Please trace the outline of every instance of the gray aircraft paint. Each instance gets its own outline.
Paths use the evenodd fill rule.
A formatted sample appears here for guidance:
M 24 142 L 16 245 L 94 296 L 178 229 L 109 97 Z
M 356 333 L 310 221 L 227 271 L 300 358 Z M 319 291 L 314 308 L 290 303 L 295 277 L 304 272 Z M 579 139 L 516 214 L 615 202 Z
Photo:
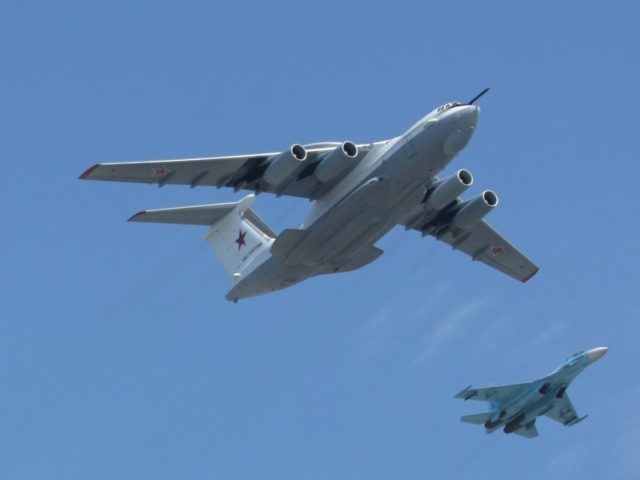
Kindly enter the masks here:
M 372 163 L 364 162 L 358 166 L 323 198 L 316 200 L 304 224 L 307 235 L 293 251 L 296 261 L 281 261 L 274 257 L 269 258 L 229 291 L 225 298 L 232 300 L 265 293 L 290 286 L 315 275 L 350 270 L 349 263 L 361 252 L 371 246 L 397 224 L 402 222 L 425 195 L 425 183 L 452 160 L 454 154 L 466 146 L 473 133 L 479 117 L 479 107 L 471 105 L 453 107 L 440 114 L 436 122 L 432 121 L 439 112 L 432 112 L 401 136 L 373 150 L 368 154 L 372 159 Z M 336 258 L 323 258 L 323 262 L 306 265 L 304 259 L 321 248 L 329 239 L 333 240 Z M 371 188 L 358 196 L 358 191 L 368 183 L 387 184 L 380 188 Z M 406 142 L 412 143 L 414 155 L 407 155 Z M 342 235 L 340 230 L 349 224 L 357 226 Z M 448 141 L 450 145 L 448 154 L 442 148 Z M 354 213 L 359 209 L 363 210 L 354 222 Z M 350 246 L 347 254 L 339 255 Z
M 602 358 L 608 352 L 608 347 L 598 347 L 587 351 L 579 352 L 571 357 L 550 374 L 534 381 L 526 383 L 476 389 L 469 386 L 454 397 L 465 400 L 479 400 L 489 402 L 491 408 L 490 412 L 462 416 L 461 421 L 483 425 L 487 433 L 491 433 L 501 428 L 507 433 L 513 433 L 530 438 L 538 435 L 535 424 L 537 417 L 544 415 L 567 426 L 575 425 L 587 417 L 578 417 L 566 391 L 575 378 L 588 366 Z
M 480 110 L 473 104 L 449 103 L 434 110 L 401 135 L 386 141 L 356 145 L 350 142 L 325 142 L 304 146 L 296 144 L 283 152 L 177 160 L 97 164 L 80 175 L 82 179 L 168 184 L 221 186 L 307 198 L 312 201 L 309 213 L 299 229 L 286 229 L 277 236 L 250 207 L 256 195 L 250 195 L 238 202 L 144 211 L 131 217 L 129 221 L 211 225 L 205 237 L 221 260 L 231 279 L 231 288 L 225 297 L 232 301 L 281 289 L 317 275 L 347 271 L 359 268 L 377 259 L 383 252 L 373 244 L 397 225 L 429 235 L 521 281 L 527 281 L 539 268 L 482 219 L 497 203 L 497 196 L 489 191 L 472 200 L 464 202 L 446 192 L 463 192 L 472 180 L 471 173 L 464 171 L 465 184 L 460 184 L 459 173 L 441 181 L 436 176 L 468 143 L 475 130 Z M 429 202 L 432 194 L 439 202 Z

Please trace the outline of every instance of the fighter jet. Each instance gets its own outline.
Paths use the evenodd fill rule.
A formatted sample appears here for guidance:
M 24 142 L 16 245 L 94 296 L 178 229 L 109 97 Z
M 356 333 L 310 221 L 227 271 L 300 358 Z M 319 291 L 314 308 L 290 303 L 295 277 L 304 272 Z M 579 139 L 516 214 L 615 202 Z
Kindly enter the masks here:
M 465 201 L 458 198 L 473 182 L 472 174 L 463 168 L 445 179 L 436 176 L 467 145 L 477 126 L 480 110 L 474 103 L 487 89 L 468 103 L 451 102 L 436 108 L 401 135 L 391 139 L 372 143 L 356 144 L 349 141 L 294 145 L 282 152 L 176 160 L 97 164 L 85 171 L 80 179 L 148 183 L 163 186 L 169 184 L 224 187 L 255 192 L 237 202 L 143 211 L 132 216 L 129 221 L 204 225 L 210 227 L 204 237 L 212 246 L 230 277 L 231 287 L 225 298 L 232 301 L 285 288 L 316 275 L 349 271 L 360 268 L 377 259 L 384 252 L 373 244 L 396 225 L 430 236 L 525 283 L 539 268 L 484 221 L 483 217 L 498 205 L 498 197 L 492 190 L 484 190 L 479 196 Z M 311 201 L 311 207 L 305 222 L 298 229 L 286 229 L 278 235 L 251 209 L 256 194 L 261 192 L 305 198 Z
M 501 427 L 505 433 L 514 433 L 530 439 L 539 435 L 535 423 L 538 416 L 544 415 L 567 426 L 572 426 L 584 420 L 587 416 L 579 417 L 566 391 L 573 380 L 588 366 L 600 359 L 608 351 L 608 347 L 598 347 L 587 351 L 577 352 L 552 373 L 542 378 L 526 383 L 475 389 L 470 386 L 458 393 L 454 398 L 488 401 L 491 407 L 491 412 L 462 416 L 461 421 L 485 426 L 486 433 L 492 433 Z

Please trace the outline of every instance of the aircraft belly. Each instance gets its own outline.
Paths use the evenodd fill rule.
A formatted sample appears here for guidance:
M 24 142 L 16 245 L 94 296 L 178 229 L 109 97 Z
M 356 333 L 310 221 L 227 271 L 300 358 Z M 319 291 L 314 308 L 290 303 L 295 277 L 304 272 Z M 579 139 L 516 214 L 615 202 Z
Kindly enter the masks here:
M 322 268 L 301 265 L 289 266 L 276 259 L 275 257 L 271 257 L 242 279 L 227 293 L 226 298 L 233 301 L 240 299 L 264 294 L 286 288 L 316 275 L 327 272 Z
M 394 226 L 399 223 L 423 200 L 425 192 L 425 184 L 433 175 L 430 168 L 425 168 L 425 162 L 436 168 L 449 159 L 434 141 L 425 142 L 423 138 L 416 138 L 415 143 L 400 145 L 390 151 L 369 178 L 343 199 L 327 211 L 306 229 L 307 234 L 291 251 L 283 261 L 288 266 L 303 265 L 309 267 L 332 266 L 337 267 L 373 244 Z
M 345 257 L 340 253 L 357 242 L 358 246 L 357 251 L 369 245 L 357 241 L 362 237 L 363 233 L 375 229 L 380 229 L 382 225 L 383 212 L 375 209 L 368 209 L 357 216 L 350 218 L 342 218 L 340 222 L 336 222 L 337 227 L 328 227 L 324 228 L 316 235 L 311 237 L 308 247 L 309 254 L 305 258 L 302 263 L 306 265 L 314 265 L 320 263 L 328 263 L 335 259 Z
M 380 221 L 372 224 L 365 230 L 354 240 L 348 240 L 343 247 L 337 250 L 339 252 L 334 258 L 338 261 L 346 261 L 359 253 L 364 249 L 372 245 L 386 233 L 391 229 L 386 222 Z
M 292 251 L 285 260 L 286 265 L 308 264 L 312 265 L 318 263 L 323 255 L 324 245 L 328 242 L 339 244 L 343 242 L 342 238 L 352 239 L 356 235 L 369 228 L 371 224 L 376 222 L 385 217 L 383 206 L 389 187 L 389 180 L 385 177 L 374 177 L 367 181 L 330 210 L 308 228 L 308 234 Z
M 532 401 L 527 405 L 522 406 L 509 415 L 504 423 L 507 424 L 511 424 L 514 428 L 516 423 L 519 425 L 523 425 L 541 415 L 553 407 L 553 403 L 548 397 L 544 397 L 537 401 Z

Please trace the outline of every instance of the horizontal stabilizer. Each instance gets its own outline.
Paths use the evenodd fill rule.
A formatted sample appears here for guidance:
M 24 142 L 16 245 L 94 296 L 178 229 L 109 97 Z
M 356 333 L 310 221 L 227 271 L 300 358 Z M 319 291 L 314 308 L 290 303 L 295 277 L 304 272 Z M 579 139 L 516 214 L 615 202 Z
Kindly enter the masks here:
M 484 413 L 474 414 L 463 416 L 461 417 L 461 421 L 468 423 L 477 424 L 483 424 L 493 416 L 493 412 L 488 412 Z
M 243 210 L 248 209 L 255 200 L 255 195 L 249 195 L 238 202 L 203 205 L 140 211 L 128 219 L 129 221 L 138 222 L 203 225 L 210 226 L 218 222 L 237 207 Z

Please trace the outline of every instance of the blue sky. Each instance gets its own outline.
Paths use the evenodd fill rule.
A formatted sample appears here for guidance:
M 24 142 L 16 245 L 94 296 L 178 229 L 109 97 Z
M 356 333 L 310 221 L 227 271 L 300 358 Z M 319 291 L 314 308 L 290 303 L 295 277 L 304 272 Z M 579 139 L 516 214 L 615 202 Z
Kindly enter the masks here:
M 3 233 L 0 278 L 0 479 L 273 478 L 582 478 L 586 476 L 628 479 L 640 477 L 637 355 L 639 306 L 637 159 L 640 146 L 637 2 L 394 2 L 382 5 L 365 2 L 4 2 L 0 7 L 2 190 Z M 127 217 L 142 209 L 227 201 L 242 197 L 230 191 L 77 181 L 77 176 L 93 163 L 275 151 L 296 143 L 329 140 L 375 141 L 398 135 L 431 109 L 453 99 L 468 100 L 488 85 L 493 89 L 480 102 L 483 110 L 476 136 L 448 169 L 469 168 L 476 178 L 471 194 L 492 187 L 502 200 L 488 220 L 542 267 L 537 276 L 524 286 L 429 239 L 397 228 L 377 244 L 386 252 L 377 262 L 357 272 L 315 279 L 276 294 L 231 304 L 223 300 L 229 281 L 197 227 L 126 224 Z M 484 406 L 451 398 L 464 386 L 522 382 L 548 373 L 575 350 L 610 345 L 609 355 L 578 378 L 569 391 L 578 411 L 591 417 L 571 429 L 542 418 L 534 441 L 497 433 L 491 436 L 458 420 L 460 415 L 482 411 Z M 277 230 L 299 224 L 308 206 L 305 201 L 261 195 L 254 208 Z

